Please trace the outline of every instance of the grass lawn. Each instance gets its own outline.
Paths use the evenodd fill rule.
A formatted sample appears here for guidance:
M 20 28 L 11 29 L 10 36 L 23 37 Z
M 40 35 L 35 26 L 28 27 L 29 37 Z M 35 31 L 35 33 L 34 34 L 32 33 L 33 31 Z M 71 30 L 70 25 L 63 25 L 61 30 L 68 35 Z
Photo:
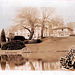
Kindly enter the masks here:
M 51 62 L 56 61 L 57 61 L 62 57 L 63 57 L 68 53 L 64 51 L 67 51 L 71 49 L 71 48 L 75 46 L 75 37 L 71 36 L 72 37 L 65 37 L 61 38 L 55 37 L 57 38 L 48 37 L 50 38 L 45 38 L 42 43 L 36 44 L 26 44 L 27 48 L 29 48 L 32 52 L 33 50 L 33 53 L 29 53 L 28 56 L 28 58 L 33 59 L 33 58 L 36 59 L 42 59 L 44 61 L 53 61 Z

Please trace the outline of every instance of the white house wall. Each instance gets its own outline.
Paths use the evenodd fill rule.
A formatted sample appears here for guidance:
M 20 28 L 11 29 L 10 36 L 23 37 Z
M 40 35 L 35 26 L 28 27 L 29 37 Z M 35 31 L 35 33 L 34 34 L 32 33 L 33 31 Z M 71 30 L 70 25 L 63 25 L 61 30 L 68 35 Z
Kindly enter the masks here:
M 27 39 L 30 37 L 27 35 L 30 35 L 30 33 L 27 29 L 19 28 L 19 29 L 14 31 L 13 34 L 16 36 L 23 36 Z M 41 27 L 36 27 L 34 31 L 33 39 L 41 38 Z M 47 28 L 47 32 L 45 28 L 44 30 L 44 34 L 43 32 L 44 37 L 48 37 L 49 35 L 49 30 L 50 32 L 49 27 L 45 27 Z M 11 32 L 8 32 L 8 36 L 9 34 Z M 32 29 L 30 28 L 29 28 L 30 30 Z
M 70 35 L 70 31 L 67 29 L 63 29 L 63 32 L 62 29 L 57 29 L 59 30 L 53 30 L 53 32 L 54 36 L 59 37 L 65 37 Z

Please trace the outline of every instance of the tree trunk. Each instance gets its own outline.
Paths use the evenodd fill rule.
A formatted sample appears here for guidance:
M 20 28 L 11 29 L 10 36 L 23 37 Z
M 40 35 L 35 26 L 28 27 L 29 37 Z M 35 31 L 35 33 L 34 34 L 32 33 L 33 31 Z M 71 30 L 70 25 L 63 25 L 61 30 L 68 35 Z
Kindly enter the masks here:
M 34 25 L 31 25 L 31 32 L 29 38 L 29 40 L 31 40 L 33 36 L 34 32 Z
M 43 27 L 41 30 L 41 39 L 43 39 Z
M 41 31 L 41 39 L 43 39 L 43 35 L 44 29 L 44 22 L 43 20 Z
M 34 32 L 34 29 L 31 29 L 31 34 L 30 32 L 29 40 L 31 40 L 33 36 Z
M 29 40 L 31 40 L 33 36 L 34 32 L 34 25 L 31 26 L 31 31 L 30 29 L 23 26 L 22 27 L 26 29 L 30 32 Z
M 22 27 L 26 29 L 31 33 L 31 30 L 29 28 L 22 26 Z

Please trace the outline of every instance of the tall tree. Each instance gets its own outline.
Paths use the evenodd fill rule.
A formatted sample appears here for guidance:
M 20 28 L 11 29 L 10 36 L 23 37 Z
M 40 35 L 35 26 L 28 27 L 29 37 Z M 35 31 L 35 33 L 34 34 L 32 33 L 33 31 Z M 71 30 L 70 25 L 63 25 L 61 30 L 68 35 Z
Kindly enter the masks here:
M 6 42 L 5 32 L 4 29 L 2 29 L 1 34 L 1 42 Z
M 39 12 L 37 8 L 35 7 L 24 7 L 26 8 L 22 8 L 18 14 L 16 18 L 15 22 L 19 23 L 19 25 L 20 25 L 24 28 L 28 30 L 30 33 L 29 40 L 31 40 L 33 36 L 34 32 L 35 24 L 35 22 L 36 24 L 39 16 Z M 30 27 L 30 28 L 29 29 L 29 27 Z
M 42 13 L 42 23 L 41 36 L 42 40 L 43 38 L 43 34 L 46 22 L 50 23 L 50 20 L 52 15 L 55 11 L 55 8 L 51 7 L 41 7 Z

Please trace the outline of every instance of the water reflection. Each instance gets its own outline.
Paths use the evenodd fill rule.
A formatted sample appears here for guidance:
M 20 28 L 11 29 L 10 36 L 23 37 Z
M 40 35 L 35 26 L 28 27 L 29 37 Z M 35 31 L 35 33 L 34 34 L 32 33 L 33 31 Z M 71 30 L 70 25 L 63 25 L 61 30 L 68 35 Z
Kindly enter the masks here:
M 17 54 L 15 55 L 1 55 L 0 58 L 0 62 L 1 70 L 41 70 L 39 71 L 45 70 L 49 71 L 50 70 L 60 70 L 60 62 L 59 61 L 53 62 L 48 62 L 50 61 L 46 62 L 48 61 L 44 61 L 41 59 L 32 59 L 24 58 L 21 54 Z

